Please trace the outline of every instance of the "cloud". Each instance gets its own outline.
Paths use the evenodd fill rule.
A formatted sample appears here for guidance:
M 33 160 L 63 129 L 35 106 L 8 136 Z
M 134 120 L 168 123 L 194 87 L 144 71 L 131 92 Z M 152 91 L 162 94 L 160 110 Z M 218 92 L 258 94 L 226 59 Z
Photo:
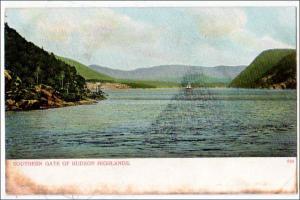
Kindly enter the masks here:
M 240 29 L 232 33 L 229 37 L 230 39 L 240 45 L 248 48 L 249 49 L 253 51 L 260 52 L 267 49 L 278 48 L 296 48 L 292 46 L 283 42 L 273 39 L 271 36 L 265 35 L 261 37 L 259 37 L 252 33 L 244 29 Z
M 236 8 L 194 8 L 190 10 L 190 12 L 194 17 L 201 33 L 205 36 L 208 37 L 219 37 L 226 36 L 233 32 L 234 31 L 242 28 L 245 26 L 247 19 L 246 15 L 243 10 Z
M 209 62 L 211 65 L 219 63 L 226 63 L 230 65 L 234 63 L 245 63 L 250 62 L 254 55 L 257 55 L 266 49 L 279 48 L 295 48 L 295 47 L 272 37 L 270 34 L 261 35 L 257 35 L 253 32 L 247 29 L 247 16 L 245 10 L 242 8 L 223 7 L 223 8 L 206 8 L 193 8 L 188 10 L 193 17 L 198 27 L 199 34 L 204 38 L 203 43 L 198 47 L 203 51 L 198 51 L 199 57 L 204 59 L 210 57 L 210 55 L 217 55 L 214 60 Z M 282 25 L 290 24 L 289 21 L 293 19 L 293 15 L 290 16 L 291 8 L 282 8 L 278 14 L 279 19 L 278 20 Z M 229 43 L 229 46 L 222 46 Z M 280 33 L 282 34 L 282 29 Z
M 19 9 L 18 13 L 23 22 L 23 26 L 28 28 L 30 32 L 35 34 L 36 38 L 53 45 L 59 46 L 67 48 L 71 48 L 71 43 L 76 44 L 77 50 L 80 51 L 88 60 L 92 55 L 92 54 L 100 48 L 127 48 L 138 45 L 143 46 L 153 45 L 159 41 L 160 30 L 148 24 L 143 23 L 121 14 L 117 13 L 110 9 L 106 8 L 90 8 L 86 9 L 82 8 L 55 8 L 57 9 L 49 8 L 45 9 Z

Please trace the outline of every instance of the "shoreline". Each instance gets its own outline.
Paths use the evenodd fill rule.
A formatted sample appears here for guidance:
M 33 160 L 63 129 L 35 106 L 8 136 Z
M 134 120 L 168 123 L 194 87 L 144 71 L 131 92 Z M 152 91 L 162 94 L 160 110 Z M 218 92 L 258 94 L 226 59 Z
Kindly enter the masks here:
M 39 106 L 35 107 L 34 104 L 39 101 L 35 100 L 24 100 L 20 101 L 31 106 L 23 108 L 18 106 L 11 106 L 6 100 L 5 108 L 5 112 L 10 111 L 17 112 L 22 111 L 43 110 L 50 109 L 67 107 L 72 106 L 85 105 L 89 105 L 98 103 L 98 102 L 106 99 L 101 99 L 97 100 L 89 98 L 87 98 L 82 100 L 78 101 L 69 102 L 61 100 L 61 98 L 59 102 L 53 102 L 53 104 L 45 106 L 37 105 Z M 298 89 L 293 89 L 285 88 L 287 89 L 271 88 L 242 88 L 222 87 L 211 87 L 207 88 L 203 87 L 196 87 L 192 89 L 213 89 L 211 90 L 218 89 L 223 89 L 228 90 L 226 89 L 249 90 L 255 90 L 276 91 L 283 91 L 292 90 L 296 90 Z M 170 89 L 179 90 L 185 90 L 185 88 L 179 87 L 162 87 L 160 88 L 117 88 L 103 89 L 103 91 L 113 91 L 140 90 L 150 90 L 148 91 L 155 90 L 166 90 Z
M 297 88 L 264 88 L 247 88 L 225 87 L 195 87 L 191 89 L 240 89 L 257 90 L 268 90 L 276 91 L 293 90 L 297 90 Z M 108 88 L 102 89 L 103 91 L 126 90 L 136 90 L 140 89 L 145 90 L 151 90 L 168 89 L 187 89 L 184 87 L 159 87 L 155 88 Z
M 83 105 L 89 105 L 98 103 L 98 101 L 93 99 L 86 99 L 82 100 L 73 102 L 67 102 L 65 101 L 58 105 L 46 106 L 42 106 L 38 108 L 26 109 L 17 108 L 13 109 L 7 109 L 7 105 L 5 105 L 5 112 L 10 111 L 14 112 L 25 111 L 39 110 L 43 110 L 59 108 L 74 106 Z M 29 99 L 28 101 L 30 101 Z

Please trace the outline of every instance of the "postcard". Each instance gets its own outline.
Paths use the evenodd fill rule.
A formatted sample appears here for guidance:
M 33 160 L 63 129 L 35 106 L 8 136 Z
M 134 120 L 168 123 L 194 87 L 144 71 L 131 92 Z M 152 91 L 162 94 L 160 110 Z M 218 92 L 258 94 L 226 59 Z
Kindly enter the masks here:
M 224 2 L 110 1 L 99 2 L 63 1 L 11 2 L 3 1 L 1 8 L 1 198 L 158 198 L 195 198 L 212 197 L 231 198 L 238 194 L 245 198 L 254 195 L 264 198 L 275 196 L 297 198 L 299 194 L 299 106 L 299 26 L 299 7 L 297 1 L 279 2 Z

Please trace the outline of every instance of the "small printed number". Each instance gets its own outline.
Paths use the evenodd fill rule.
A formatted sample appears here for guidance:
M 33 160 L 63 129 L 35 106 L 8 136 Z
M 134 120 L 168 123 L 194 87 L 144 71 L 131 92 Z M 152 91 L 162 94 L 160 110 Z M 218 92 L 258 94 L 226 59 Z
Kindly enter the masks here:
M 294 159 L 287 159 L 287 163 L 294 163 Z

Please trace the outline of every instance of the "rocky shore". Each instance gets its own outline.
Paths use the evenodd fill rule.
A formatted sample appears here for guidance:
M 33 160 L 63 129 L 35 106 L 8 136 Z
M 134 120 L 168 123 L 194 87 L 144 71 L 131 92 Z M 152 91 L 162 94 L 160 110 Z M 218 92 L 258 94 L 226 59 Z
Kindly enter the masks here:
M 66 91 L 60 92 L 52 87 L 44 84 L 40 84 L 29 86 L 24 86 L 20 78 L 9 71 L 5 69 L 4 73 L 5 77 L 5 110 L 9 111 L 10 110 L 14 111 L 27 110 L 47 109 L 52 108 L 56 108 L 70 106 L 92 104 L 97 103 L 98 100 L 102 100 L 106 98 L 104 93 L 100 90 L 97 92 L 93 92 L 86 90 L 84 95 L 79 95 L 75 93 L 69 93 Z
M 61 107 L 78 105 L 91 104 L 95 103 L 98 101 L 91 99 L 87 98 L 82 100 L 72 102 L 68 102 L 61 99 L 59 93 L 49 86 L 41 85 L 39 85 L 30 90 L 26 89 L 19 91 L 19 95 L 23 97 L 27 97 L 26 99 L 22 99 L 16 100 L 11 98 L 7 98 L 6 101 L 6 110 L 28 110 L 41 109 L 56 108 Z M 9 93 L 8 91 L 8 95 L 9 97 Z

